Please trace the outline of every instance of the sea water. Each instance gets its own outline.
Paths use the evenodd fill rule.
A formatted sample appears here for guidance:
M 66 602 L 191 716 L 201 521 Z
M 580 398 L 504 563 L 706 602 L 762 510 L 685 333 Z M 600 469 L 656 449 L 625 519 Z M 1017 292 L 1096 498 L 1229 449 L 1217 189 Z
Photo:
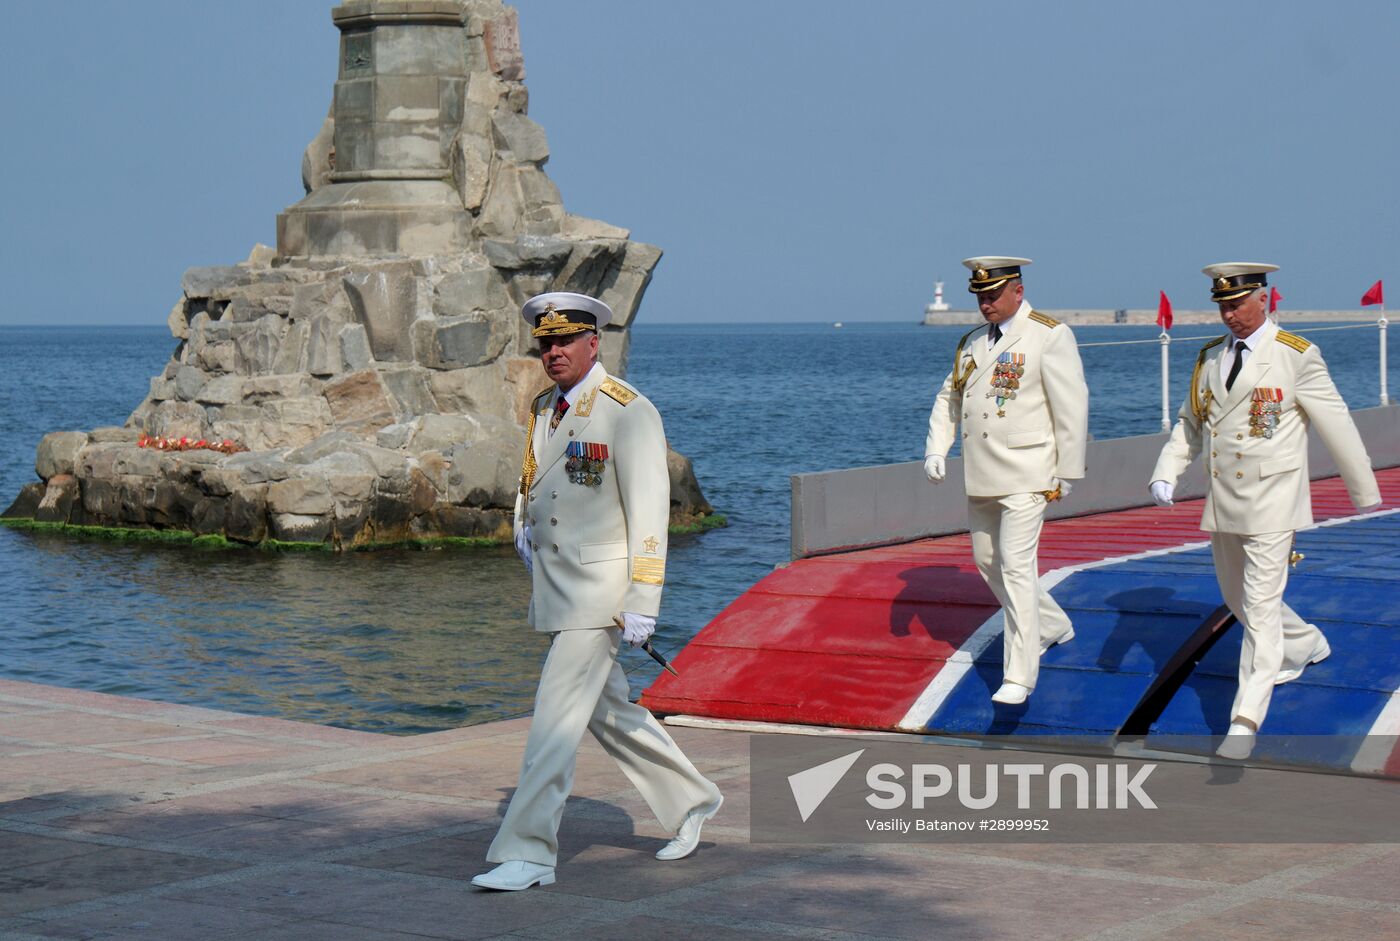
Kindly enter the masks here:
M 378 731 L 411 734 L 528 713 L 547 640 L 524 623 L 530 585 L 512 549 L 288 554 L 109 542 L 0 529 L 0 677 Z M 928 413 L 964 328 L 895 323 L 640 325 L 633 331 L 628 378 L 657 404 L 672 446 L 692 459 L 707 499 L 730 520 L 727 528 L 672 539 L 656 647 L 673 654 L 730 601 L 788 557 L 791 474 L 922 459 Z M 122 424 L 164 365 L 175 345 L 164 328 L 0 327 L 0 504 L 6 505 L 33 475 L 34 450 L 45 432 Z M 1109 326 L 1076 328 L 1091 394 L 1090 431 L 1098 439 L 1160 431 L 1160 355 L 1157 343 L 1105 346 L 1089 344 L 1155 338 L 1156 327 Z M 1353 409 L 1378 403 L 1376 331 L 1373 327 L 1308 334 L 1321 345 L 1339 389 Z M 1172 345 L 1172 412 L 1179 406 L 1200 341 L 1220 333 L 1209 325 L 1182 325 Z M 646 656 L 627 649 L 623 662 L 637 691 L 652 680 L 656 669 Z

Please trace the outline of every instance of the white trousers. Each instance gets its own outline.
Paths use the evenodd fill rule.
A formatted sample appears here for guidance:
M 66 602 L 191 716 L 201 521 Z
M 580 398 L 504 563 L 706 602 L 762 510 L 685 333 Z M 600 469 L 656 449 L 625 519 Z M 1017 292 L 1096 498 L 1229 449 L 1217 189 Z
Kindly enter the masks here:
M 1242 718 L 1262 726 L 1279 671 L 1304 667 L 1322 636 L 1316 627 L 1303 621 L 1282 599 L 1287 580 L 1293 532 L 1252 535 L 1211 533 L 1211 544 L 1215 570 L 1224 600 L 1244 629 L 1237 692 L 1232 706 L 1231 721 Z
M 1041 649 L 1071 630 L 1069 618 L 1049 594 L 1041 589 L 1038 578 L 1037 550 L 1046 504 L 1044 496 L 1038 493 L 1023 493 L 997 497 L 968 497 L 969 518 L 974 558 L 980 573 L 1004 610 L 1004 680 L 1033 689 L 1037 682 Z
M 629 684 L 617 658 L 621 632 L 615 628 L 560 631 L 554 634 L 542 673 L 518 785 L 486 857 L 493 864 L 517 859 L 551 867 L 557 864 L 557 834 L 565 803 L 571 791 L 577 751 L 586 728 L 618 764 L 641 793 L 664 828 L 676 832 L 690 811 L 712 804 L 720 794 L 715 785 L 702 776 L 648 710 L 629 701 Z

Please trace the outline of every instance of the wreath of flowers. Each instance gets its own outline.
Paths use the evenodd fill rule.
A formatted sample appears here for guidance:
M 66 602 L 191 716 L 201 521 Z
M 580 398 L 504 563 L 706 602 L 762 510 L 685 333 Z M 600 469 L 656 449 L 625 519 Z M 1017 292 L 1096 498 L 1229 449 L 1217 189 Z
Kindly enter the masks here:
M 168 451 L 183 451 L 201 449 L 210 449 L 226 454 L 233 454 L 247 449 L 228 438 L 221 441 L 204 439 L 192 440 L 186 437 L 176 438 L 169 438 L 161 436 L 143 435 L 137 441 L 137 447 Z

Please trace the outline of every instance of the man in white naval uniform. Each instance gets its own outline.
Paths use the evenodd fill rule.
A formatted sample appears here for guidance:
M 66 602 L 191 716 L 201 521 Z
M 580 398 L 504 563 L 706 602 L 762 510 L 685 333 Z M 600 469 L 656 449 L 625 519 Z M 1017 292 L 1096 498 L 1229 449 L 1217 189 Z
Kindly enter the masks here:
M 1278 269 L 1270 264 L 1233 262 L 1211 265 L 1202 270 L 1212 278 L 1212 296 L 1230 333 L 1207 344 L 1200 353 L 1184 405 L 1153 471 L 1150 489 L 1156 504 L 1170 507 L 1176 481 L 1198 454 L 1204 455 L 1208 487 L 1201 527 L 1210 533 L 1214 566 L 1224 600 L 1244 629 L 1237 692 L 1230 712 L 1231 723 L 1218 753 L 1226 758 L 1248 758 L 1268 708 L 1274 686 L 1297 678 L 1308 664 L 1319 662 L 1331 653 L 1325 636 L 1283 602 L 1295 529 L 1312 524 L 1307 455 L 1308 428 L 1316 429 L 1334 457 L 1353 503 L 1363 511 L 1374 509 L 1382 500 L 1369 458 L 1347 406 L 1338 393 L 1317 347 L 1302 337 L 1279 329 L 1267 316 L 1267 274 Z
M 1047 502 L 1068 494 L 1073 480 L 1084 477 L 1089 396 L 1074 336 L 1067 326 L 1034 310 L 1025 302 L 1021 269 L 1030 260 L 1010 257 L 974 257 L 963 262 L 972 272 L 969 285 L 986 322 L 960 339 L 951 372 L 943 384 L 930 415 L 925 451 L 925 473 L 935 484 L 944 478 L 947 454 L 962 428 L 962 453 L 973 550 L 978 570 L 1004 609 L 1004 682 L 991 698 L 1003 704 L 1023 703 L 1037 683 L 1040 655 L 1051 646 L 1073 639 L 1073 628 L 1066 614 L 1039 584 L 1037 550 Z
M 678 835 L 656 855 L 660 859 L 680 859 L 696 849 L 703 823 L 718 811 L 722 799 L 716 786 L 701 775 L 648 710 L 629 701 L 629 683 L 617 659 L 620 640 L 639 646 L 653 633 L 664 581 L 670 494 L 663 426 L 654 406 L 629 385 L 609 376 L 597 360 L 600 328 L 611 320 L 611 310 L 601 301 L 582 295 L 556 291 L 529 299 L 521 313 L 539 341 L 544 370 L 554 383 L 533 401 L 515 519 L 516 547 L 533 576 L 529 620 L 535 629 L 553 635 L 540 681 L 518 785 L 486 858 L 499 866 L 471 880 L 482 888 L 516 890 L 553 883 L 558 848 L 557 831 L 572 782 L 577 749 L 586 729 L 619 764 L 663 824 Z

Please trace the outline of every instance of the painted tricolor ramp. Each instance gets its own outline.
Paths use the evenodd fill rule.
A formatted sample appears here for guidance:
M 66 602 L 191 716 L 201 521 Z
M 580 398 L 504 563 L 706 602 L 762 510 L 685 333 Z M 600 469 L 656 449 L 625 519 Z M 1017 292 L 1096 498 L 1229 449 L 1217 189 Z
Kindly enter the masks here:
M 1035 694 L 1019 707 L 994 704 L 990 697 L 1002 678 L 1002 620 L 997 603 L 976 571 L 967 534 L 799 560 L 769 574 L 722 611 L 674 660 L 680 676 L 662 675 L 641 697 L 652 711 L 723 719 L 953 735 L 1085 736 L 1104 745 L 1127 733 L 1165 744 L 1224 733 L 1234 693 L 1242 629 L 1224 609 L 1200 521 L 1200 500 L 1165 509 L 1149 507 L 1048 522 L 1040 542 L 1041 581 L 1071 617 L 1076 639 L 1045 652 Z M 1400 775 L 1393 747 L 1378 755 L 1375 746 L 1400 728 L 1400 468 L 1377 472 L 1385 500 L 1380 511 L 1356 516 L 1339 478 L 1313 482 L 1315 526 L 1298 533 L 1297 548 L 1305 557 L 1291 576 L 1285 600 L 1328 635 L 1333 654 L 1292 683 L 1278 686 L 1255 755 L 1267 761 Z

